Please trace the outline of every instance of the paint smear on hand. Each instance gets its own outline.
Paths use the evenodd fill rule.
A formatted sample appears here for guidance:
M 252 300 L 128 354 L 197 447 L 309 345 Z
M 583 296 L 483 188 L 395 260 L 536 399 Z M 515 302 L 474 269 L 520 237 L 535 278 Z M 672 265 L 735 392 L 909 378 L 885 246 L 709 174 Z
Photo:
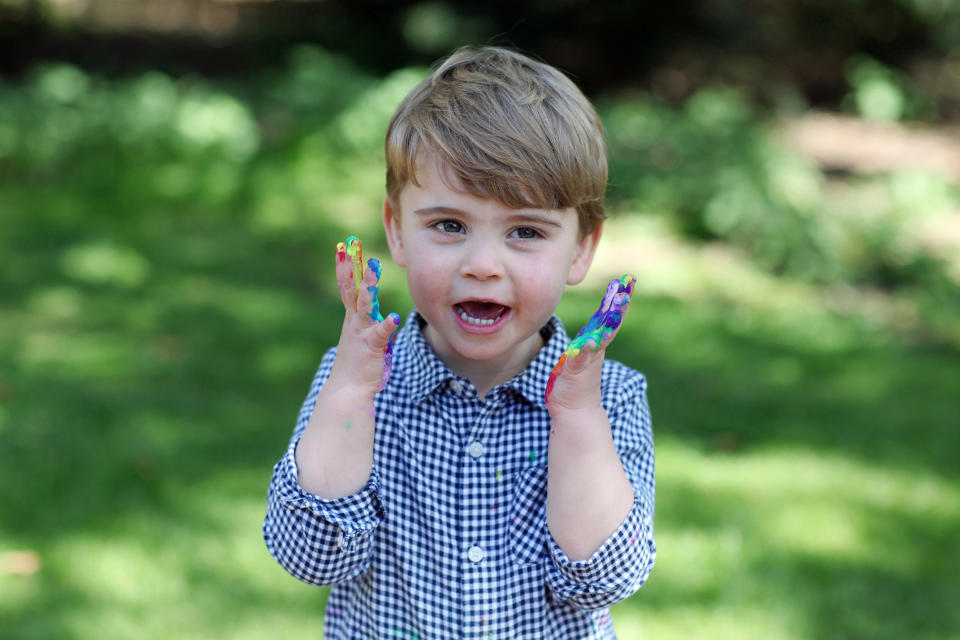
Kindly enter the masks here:
M 584 349 L 593 350 L 604 344 L 611 334 L 619 328 L 630 301 L 636 278 L 630 274 L 625 274 L 621 278 L 611 280 L 599 308 L 584 327 L 576 335 L 560 358 L 549 377 L 544 398 L 548 401 L 557 377 L 563 369 L 567 359 L 575 357 Z
M 353 265 L 353 275 L 355 292 L 354 299 L 355 309 L 356 311 L 364 273 L 364 267 L 362 259 L 362 246 L 360 240 L 355 236 L 349 236 L 346 241 L 337 244 L 336 249 L 338 261 L 342 261 L 349 255 Z M 370 258 L 367 263 L 368 268 L 376 273 L 377 283 L 371 286 L 367 286 L 367 290 L 371 297 L 371 311 L 367 314 L 373 322 L 381 323 L 385 320 L 381 314 L 379 300 L 379 283 L 382 272 L 382 264 L 375 258 Z M 396 327 L 392 333 L 384 350 L 384 367 L 378 391 L 383 389 L 386 385 L 390 375 L 392 367 L 393 351 L 395 339 L 400 322 L 399 314 L 391 313 L 389 317 Z
M 390 337 L 387 344 L 384 349 L 384 369 L 382 373 L 381 381 L 377 391 L 382 390 L 386 385 L 390 376 L 392 365 L 394 344 L 400 322 L 400 316 L 396 313 L 391 313 L 389 317 L 395 323 L 395 328 Z
M 349 236 L 346 241 L 346 253 L 351 259 L 353 266 L 353 270 L 355 293 L 355 310 L 356 308 L 356 302 L 359 295 L 360 288 L 363 277 L 362 248 L 360 240 L 355 236 Z

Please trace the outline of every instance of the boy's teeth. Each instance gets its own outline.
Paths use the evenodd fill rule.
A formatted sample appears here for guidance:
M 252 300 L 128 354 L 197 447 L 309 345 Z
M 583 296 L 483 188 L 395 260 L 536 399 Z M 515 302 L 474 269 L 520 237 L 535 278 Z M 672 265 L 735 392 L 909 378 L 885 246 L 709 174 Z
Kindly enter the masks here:
M 494 324 L 502 315 L 502 311 L 494 318 L 477 318 L 469 315 L 460 307 L 458 311 L 461 318 L 469 324 L 480 326 L 488 326 Z
M 466 322 L 470 324 L 482 326 L 491 325 L 497 320 L 493 319 L 487 319 L 475 318 L 468 315 L 464 310 L 460 310 L 459 314 L 462 319 Z

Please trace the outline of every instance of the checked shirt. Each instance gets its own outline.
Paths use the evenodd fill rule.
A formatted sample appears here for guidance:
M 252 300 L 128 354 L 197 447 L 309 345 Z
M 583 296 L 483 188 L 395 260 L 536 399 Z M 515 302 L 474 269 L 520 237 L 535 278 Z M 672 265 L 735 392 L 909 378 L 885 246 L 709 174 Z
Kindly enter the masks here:
M 326 501 L 299 486 L 294 451 L 334 361 L 335 348 L 325 354 L 301 409 L 288 449 L 273 471 L 263 532 L 269 552 L 290 574 L 312 585 L 332 585 L 324 618 L 324 637 L 329 640 L 562 639 L 615 639 L 609 607 L 637 591 L 654 565 L 654 459 L 645 377 L 618 362 L 605 361 L 602 374 L 602 403 L 610 418 L 615 445 L 635 492 L 634 506 L 622 524 L 588 560 L 571 562 L 553 539 L 546 526 L 547 448 L 551 424 L 543 397 L 549 374 L 570 341 L 556 316 L 541 331 L 546 344 L 522 374 L 491 390 L 481 402 L 471 382 L 452 373 L 435 355 L 422 335 L 423 318 L 414 310 L 398 334 L 391 377 L 385 389 L 375 396 L 376 425 L 373 470 L 365 487 L 358 494 Z

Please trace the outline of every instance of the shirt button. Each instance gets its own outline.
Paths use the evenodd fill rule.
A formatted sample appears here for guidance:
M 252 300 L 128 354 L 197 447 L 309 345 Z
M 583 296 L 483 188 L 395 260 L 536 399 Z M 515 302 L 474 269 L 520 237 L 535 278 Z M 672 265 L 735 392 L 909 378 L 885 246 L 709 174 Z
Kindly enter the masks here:
M 467 556 L 470 561 L 474 563 L 478 563 L 482 560 L 484 556 L 484 552 L 480 547 L 476 546 L 472 546 L 467 552 Z
M 473 441 L 468 447 L 468 452 L 470 456 L 474 458 L 478 458 L 482 455 L 484 451 L 484 447 L 481 442 L 477 441 Z
M 458 394 L 463 390 L 463 385 L 460 381 L 452 378 L 449 382 L 449 388 L 453 393 Z

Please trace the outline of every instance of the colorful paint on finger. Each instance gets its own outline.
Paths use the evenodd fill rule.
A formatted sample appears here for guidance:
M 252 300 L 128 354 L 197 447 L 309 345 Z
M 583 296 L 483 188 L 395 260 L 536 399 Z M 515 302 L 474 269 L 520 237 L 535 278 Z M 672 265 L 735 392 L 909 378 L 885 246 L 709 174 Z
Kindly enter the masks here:
M 367 289 L 371 296 L 371 309 L 368 315 L 374 322 L 382 322 L 384 318 L 381 314 L 379 300 L 379 282 L 382 271 L 381 263 L 375 257 L 368 260 L 368 268 L 375 273 L 377 280 L 376 284 L 368 286 Z
M 364 275 L 364 266 L 362 258 L 362 246 L 360 240 L 355 236 L 349 236 L 347 240 L 336 245 L 337 259 L 340 263 L 349 256 L 353 265 L 354 295 L 355 311 L 358 307 L 358 301 Z M 382 272 L 382 264 L 375 258 L 370 258 L 366 265 L 376 276 L 376 283 L 365 288 L 370 295 L 371 309 L 367 316 L 374 322 L 381 323 L 385 320 L 381 313 L 379 298 L 380 289 L 379 284 Z M 400 318 L 398 314 L 392 313 L 386 318 L 393 322 L 395 327 L 384 349 L 384 366 L 379 391 L 385 387 L 391 373 L 394 343 L 400 323 Z
M 395 340 L 400 324 L 400 316 L 396 313 L 392 313 L 387 317 L 394 322 L 395 327 L 389 339 L 387 344 L 384 348 L 384 368 L 382 374 L 380 385 L 378 390 L 382 390 L 386 385 L 389 379 L 392 368 L 393 351 Z
M 356 311 L 357 305 L 357 301 L 363 276 L 362 248 L 360 240 L 355 236 L 351 236 L 347 238 L 345 245 L 345 254 L 350 257 L 353 265 L 353 273 L 355 293 L 355 297 L 354 302 Z
M 621 324 L 630 302 L 636 279 L 632 274 L 625 274 L 620 278 L 611 280 L 607 287 L 604 297 L 598 309 L 582 329 L 576 335 L 558 361 L 549 377 L 544 398 L 548 401 L 556 380 L 563 369 L 568 358 L 576 357 L 584 349 L 590 351 L 607 344 Z

